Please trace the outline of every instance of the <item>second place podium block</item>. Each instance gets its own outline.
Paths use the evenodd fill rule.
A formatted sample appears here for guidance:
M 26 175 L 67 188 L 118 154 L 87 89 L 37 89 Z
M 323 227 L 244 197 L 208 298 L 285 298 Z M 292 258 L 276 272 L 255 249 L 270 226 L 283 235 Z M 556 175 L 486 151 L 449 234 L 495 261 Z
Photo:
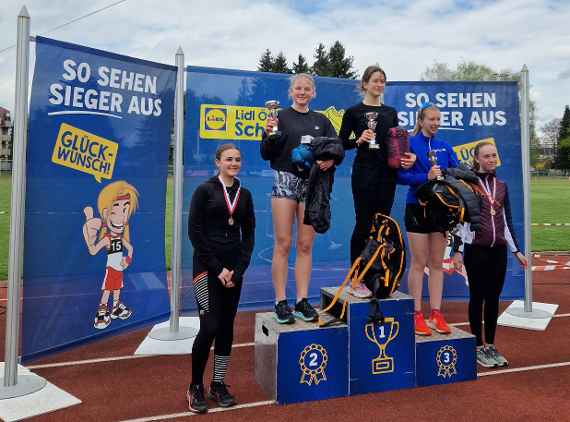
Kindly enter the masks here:
M 271 398 L 282 404 L 324 399 L 348 395 L 348 366 L 347 362 L 348 332 L 345 324 L 320 329 L 316 323 L 308 323 L 298 320 L 293 325 L 281 325 L 275 321 L 273 312 L 256 314 L 255 343 L 255 376 L 257 381 Z

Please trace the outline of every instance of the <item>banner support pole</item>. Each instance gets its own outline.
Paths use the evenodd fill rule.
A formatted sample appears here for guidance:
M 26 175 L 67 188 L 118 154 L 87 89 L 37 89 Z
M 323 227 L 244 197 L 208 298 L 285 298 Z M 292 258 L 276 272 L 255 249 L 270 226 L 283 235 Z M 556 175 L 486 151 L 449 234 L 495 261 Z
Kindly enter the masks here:
M 0 384 L 0 400 L 13 398 L 31 394 L 44 388 L 47 383 L 45 379 L 34 374 L 18 375 L 18 350 L 20 342 L 20 324 L 23 236 L 25 200 L 25 178 L 27 131 L 29 64 L 30 36 L 30 15 L 23 5 L 17 19 L 17 42 L 16 65 L 15 108 L 11 204 L 9 264 L 9 273 L 6 317 L 4 375 Z
M 181 240 L 183 193 L 183 146 L 184 124 L 184 79 L 185 71 L 183 50 L 180 46 L 176 53 L 177 79 L 176 85 L 175 106 L 176 115 L 175 120 L 174 165 L 174 184 L 172 242 L 171 270 L 172 278 L 170 293 L 171 312 L 169 326 L 155 329 L 149 333 L 149 337 L 156 340 L 170 341 L 187 339 L 196 336 L 197 330 L 191 327 L 180 327 L 179 321 L 180 305 L 181 256 L 182 238 Z
M 521 134 L 522 172 L 524 200 L 524 231 L 525 247 L 526 251 L 525 255 L 529 264 L 525 270 L 525 298 L 523 307 L 512 306 L 505 311 L 512 315 L 520 318 L 539 319 L 551 318 L 553 314 L 541 309 L 533 309 L 532 251 L 531 250 L 531 216 L 530 193 L 530 95 L 529 72 L 528 68 L 526 64 L 522 67 L 520 80 L 521 86 L 521 93 L 520 97 L 521 105 Z

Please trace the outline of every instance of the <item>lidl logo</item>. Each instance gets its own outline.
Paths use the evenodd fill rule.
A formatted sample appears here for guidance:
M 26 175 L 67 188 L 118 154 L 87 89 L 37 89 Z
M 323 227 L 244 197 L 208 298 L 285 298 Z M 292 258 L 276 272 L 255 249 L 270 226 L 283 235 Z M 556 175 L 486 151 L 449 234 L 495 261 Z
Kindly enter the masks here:
M 227 110 L 220 108 L 205 108 L 204 112 L 205 120 L 205 129 L 208 130 L 225 131 L 227 127 Z
M 268 110 L 264 107 L 243 106 L 235 105 L 205 104 L 200 105 L 200 128 L 199 133 L 201 139 L 222 140 L 234 140 L 257 141 L 261 140 L 263 132 L 268 116 Z M 330 120 L 337 132 L 339 131 L 344 110 L 336 110 L 334 106 L 331 106 L 321 112 Z

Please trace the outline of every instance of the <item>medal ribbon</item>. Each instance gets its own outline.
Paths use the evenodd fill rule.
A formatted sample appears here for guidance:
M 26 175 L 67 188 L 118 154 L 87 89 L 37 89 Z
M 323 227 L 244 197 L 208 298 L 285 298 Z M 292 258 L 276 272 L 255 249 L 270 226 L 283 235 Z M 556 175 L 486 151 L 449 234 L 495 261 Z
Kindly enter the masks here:
M 483 189 L 485 193 L 485 195 L 491 207 L 491 212 L 495 211 L 494 210 L 494 205 L 496 201 L 495 196 L 496 198 L 496 178 L 493 178 L 493 187 L 492 192 L 487 179 L 486 177 L 485 184 L 483 184 L 482 178 L 479 178 L 479 183 Z
M 231 201 L 228 192 L 227 188 L 223 182 L 223 181 L 219 175 L 218 178 L 223 188 L 223 190 L 224 196 L 230 217 L 231 218 L 234 212 L 238 202 L 240 196 L 241 188 L 241 183 L 238 187 L 238 188 L 237 192 L 233 201 Z M 239 183 L 239 178 L 238 181 Z

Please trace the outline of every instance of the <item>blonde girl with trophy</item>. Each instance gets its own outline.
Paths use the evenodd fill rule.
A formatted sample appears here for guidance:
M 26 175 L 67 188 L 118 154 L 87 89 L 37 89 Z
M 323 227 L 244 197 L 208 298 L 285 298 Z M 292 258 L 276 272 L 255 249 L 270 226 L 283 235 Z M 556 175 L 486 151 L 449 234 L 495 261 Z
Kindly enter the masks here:
M 292 101 L 291 106 L 280 110 L 276 118 L 268 118 L 260 147 L 262 159 L 269 161 L 274 173 L 274 180 L 271 196 L 274 242 L 272 262 L 272 278 L 275 291 L 275 318 L 279 323 L 286 324 L 294 323 L 296 317 L 306 321 L 314 321 L 319 316 L 307 299 L 312 267 L 312 250 L 315 232 L 312 226 L 303 223 L 308 182 L 308 174 L 298 169 L 291 160 L 291 151 L 300 145 L 302 137 L 308 136 L 317 137 L 335 137 L 336 133 L 330 121 L 322 114 L 309 109 L 309 104 L 316 94 L 315 83 L 312 76 L 302 73 L 294 75 L 291 79 L 288 94 Z M 286 288 L 288 276 L 288 259 L 292 244 L 292 231 L 295 221 L 297 226 L 296 241 L 296 251 L 294 271 L 296 286 L 296 303 L 293 310 L 288 306 L 286 298 Z M 326 171 L 334 165 L 333 160 L 318 161 L 321 171 Z M 273 130 L 278 125 L 278 131 Z

